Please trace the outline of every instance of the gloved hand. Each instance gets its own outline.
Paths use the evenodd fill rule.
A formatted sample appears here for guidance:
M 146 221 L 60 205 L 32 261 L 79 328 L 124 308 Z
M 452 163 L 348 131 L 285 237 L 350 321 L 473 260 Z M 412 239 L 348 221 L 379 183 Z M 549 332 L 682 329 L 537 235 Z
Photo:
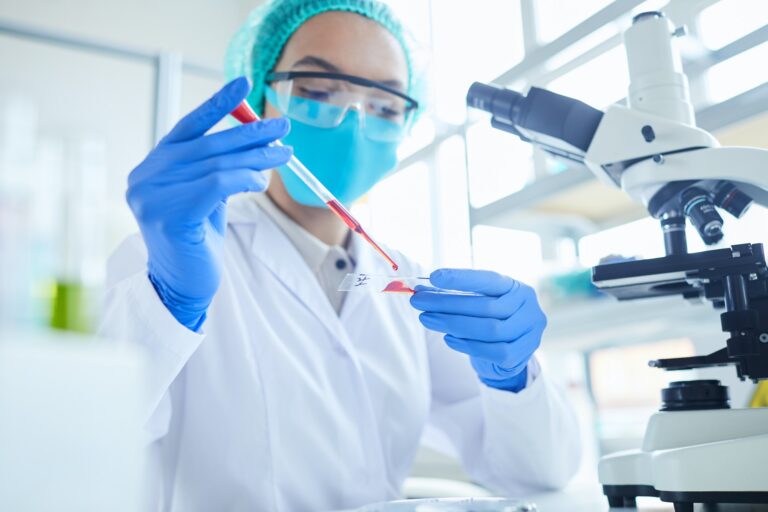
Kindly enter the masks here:
M 226 201 L 229 196 L 240 192 L 265 190 L 268 180 L 261 172 L 287 163 L 292 153 L 290 148 L 266 146 L 271 142 L 286 135 L 290 128 L 286 119 L 276 119 L 243 125 L 208 135 L 204 134 L 237 106 L 247 95 L 250 87 L 246 78 L 239 78 L 227 84 L 211 98 L 181 120 L 130 174 L 128 180 L 127 201 L 138 223 L 148 251 L 148 269 L 149 277 L 163 303 L 180 323 L 195 331 L 203 324 L 207 309 L 220 283 L 222 252 L 226 223 Z
M 438 269 L 430 275 L 430 283 L 437 288 L 479 293 L 479 296 L 459 295 L 436 291 L 430 287 L 419 286 L 411 298 L 411 305 L 422 312 L 419 319 L 426 328 L 439 332 L 447 333 L 444 339 L 451 348 L 469 355 L 471 363 L 482 382 L 491 387 L 518 392 L 524 388 L 527 380 L 527 364 L 540 343 L 547 319 L 539 306 L 534 289 L 511 278 L 489 271 L 454 269 Z

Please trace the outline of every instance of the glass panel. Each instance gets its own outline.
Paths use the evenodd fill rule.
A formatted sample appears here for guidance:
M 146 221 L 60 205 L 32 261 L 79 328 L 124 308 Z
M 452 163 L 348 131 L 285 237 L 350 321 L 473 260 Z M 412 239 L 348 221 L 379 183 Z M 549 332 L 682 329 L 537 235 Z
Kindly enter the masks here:
M 554 70 L 570 62 L 610 39 L 619 35 L 624 27 L 618 23 L 610 23 L 601 27 L 563 50 L 547 61 L 545 65 L 547 70 Z
M 0 320 L 37 324 L 52 323 L 52 301 L 57 293 L 58 327 L 88 329 L 93 327 L 94 303 L 86 300 L 86 291 L 96 289 L 103 283 L 105 258 L 125 236 L 136 229 L 124 198 L 127 175 L 151 147 L 154 71 L 149 64 L 107 57 L 0 35 L 0 268 L 14 271 L 1 273 L 3 281 L 0 285 Z
M 353 214 L 370 229 L 371 234 L 388 246 L 401 252 L 427 268 L 431 268 L 433 261 L 433 250 L 431 200 L 428 165 L 421 162 L 404 169 L 383 180 L 363 199 L 352 207 Z
M 435 171 L 435 195 L 437 200 L 436 215 L 434 220 L 437 252 L 435 259 L 436 267 L 468 267 L 472 264 L 470 236 L 467 181 L 464 140 L 459 135 L 448 139 L 439 146 Z
M 434 103 L 436 115 L 443 121 L 455 124 L 463 122 L 466 114 L 465 99 L 467 91 L 473 81 L 490 81 L 521 60 L 524 54 L 521 19 L 518 2 L 503 0 L 478 0 L 470 5 L 462 2 L 439 1 L 432 2 L 433 16 L 433 53 Z
M 474 264 L 475 268 L 493 270 L 530 284 L 534 285 L 543 274 L 543 268 L 541 238 L 538 234 L 531 232 L 507 229 L 487 226 L 477 226 L 472 230 L 473 242 Z
M 629 84 L 628 69 L 624 47 L 620 45 L 591 60 L 571 71 L 550 82 L 546 87 L 554 92 L 575 98 L 597 108 L 603 108 L 622 99 L 626 96 Z
M 698 20 L 698 35 L 703 44 L 711 49 L 716 50 L 761 27 L 768 22 L 768 3 L 764 0 L 721 0 L 701 11 Z
M 768 43 L 764 43 L 713 66 L 707 70 L 705 77 L 710 103 L 718 103 L 749 90 L 762 84 L 768 82 L 768 67 L 766 63 L 768 59 Z
M 491 127 L 488 121 L 483 121 L 469 127 L 467 131 L 470 200 L 473 207 L 483 206 L 523 188 L 534 177 L 533 150 L 531 145 L 510 134 Z
M 537 38 L 541 44 L 552 41 L 609 4 L 612 0 L 586 0 L 574 1 L 548 0 L 538 0 L 534 3 L 537 28 Z
M 426 116 L 422 116 L 413 127 L 410 134 L 402 143 L 398 148 L 398 158 L 401 160 L 432 143 L 435 137 L 435 124 L 432 118 Z

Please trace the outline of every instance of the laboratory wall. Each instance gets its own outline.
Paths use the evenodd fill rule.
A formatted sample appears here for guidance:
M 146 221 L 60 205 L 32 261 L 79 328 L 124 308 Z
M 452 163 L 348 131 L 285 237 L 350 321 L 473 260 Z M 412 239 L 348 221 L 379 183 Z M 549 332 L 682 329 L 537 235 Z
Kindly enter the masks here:
M 0 31 L 0 276 L 0 318 L 35 325 L 47 324 L 79 330 L 92 330 L 98 320 L 98 305 L 106 258 L 123 238 L 137 229 L 124 200 L 126 177 L 150 149 L 159 130 L 156 119 L 159 107 L 170 111 L 167 124 L 202 101 L 221 85 L 220 71 L 227 42 L 255 2 L 228 0 L 189 3 L 177 0 L 159 2 L 1 0 L 0 15 L 6 30 Z M 180 93 L 170 108 L 158 104 L 158 55 L 178 57 L 186 64 L 178 78 Z M 32 32 L 42 37 L 19 36 L 20 32 Z

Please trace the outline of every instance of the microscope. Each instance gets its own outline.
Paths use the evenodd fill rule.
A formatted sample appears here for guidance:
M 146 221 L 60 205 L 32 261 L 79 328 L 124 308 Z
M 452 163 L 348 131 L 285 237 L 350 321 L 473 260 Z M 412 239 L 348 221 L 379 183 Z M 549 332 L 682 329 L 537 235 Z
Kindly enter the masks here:
M 646 207 L 650 215 L 659 220 L 666 255 L 658 258 L 599 265 L 591 270 L 594 285 L 621 301 L 675 295 L 690 300 L 709 301 L 719 313 L 726 346 L 711 354 L 651 361 L 649 366 L 669 371 L 732 365 L 741 380 L 768 380 L 768 270 L 762 244 L 744 244 L 696 253 L 688 253 L 685 226 L 689 221 L 708 246 L 723 239 L 723 211 L 738 220 L 753 202 L 768 206 L 768 150 L 745 147 L 722 147 L 712 135 L 696 127 L 687 80 L 672 40 L 686 32 L 676 28 L 661 11 L 638 14 L 623 35 L 631 80 L 626 105 L 614 104 L 602 112 L 579 101 L 534 86 L 525 95 L 493 85 L 474 83 L 467 94 L 468 106 L 492 113 L 491 126 L 508 132 L 555 155 L 587 166 L 601 181 L 621 189 Z M 731 409 L 726 387 L 716 380 L 675 381 L 661 391 L 662 405 L 649 421 L 641 448 L 608 455 L 599 461 L 598 477 L 611 507 L 634 507 L 638 496 L 652 496 L 673 504 L 676 512 L 692 511 L 695 504 L 768 504 L 768 475 L 764 461 L 768 453 L 768 409 Z

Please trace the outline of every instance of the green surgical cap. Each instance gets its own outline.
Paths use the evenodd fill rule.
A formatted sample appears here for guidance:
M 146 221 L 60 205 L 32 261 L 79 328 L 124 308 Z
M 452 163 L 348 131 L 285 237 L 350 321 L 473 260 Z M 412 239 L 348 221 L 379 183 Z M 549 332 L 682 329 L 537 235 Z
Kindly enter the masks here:
M 382 25 L 399 41 L 405 53 L 409 75 L 408 94 L 420 101 L 415 84 L 413 58 L 410 44 L 406 40 L 406 34 L 401 24 L 389 7 L 381 1 L 375 0 L 269 0 L 263 5 L 256 8 L 249 16 L 247 21 L 237 32 L 230 43 L 225 58 L 225 73 L 228 80 L 241 76 L 249 77 L 254 85 L 247 99 L 260 116 L 263 112 L 265 76 L 274 69 L 285 45 L 294 32 L 311 17 L 327 11 L 345 11 L 360 14 Z

